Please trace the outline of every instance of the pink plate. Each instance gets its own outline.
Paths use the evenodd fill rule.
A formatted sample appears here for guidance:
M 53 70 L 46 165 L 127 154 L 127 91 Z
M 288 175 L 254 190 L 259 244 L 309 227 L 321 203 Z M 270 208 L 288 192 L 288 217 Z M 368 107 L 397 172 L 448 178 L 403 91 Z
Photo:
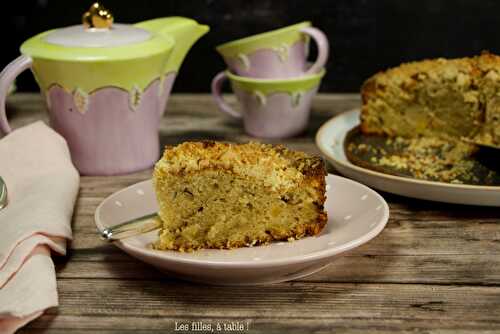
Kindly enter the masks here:
M 268 245 L 228 250 L 201 250 L 190 253 L 184 253 L 173 251 L 159 251 L 151 249 L 151 244 L 157 237 L 157 230 L 142 235 L 115 242 L 117 246 L 132 256 L 152 265 L 172 276 L 191 281 L 222 285 L 245 285 L 274 283 L 291 280 L 306 276 L 325 268 L 340 254 L 366 243 L 380 233 L 387 223 L 389 215 L 388 205 L 380 195 L 366 186 L 342 177 L 329 174 L 327 178 L 327 199 L 325 206 L 328 213 L 328 223 L 320 235 L 291 242 L 275 242 Z M 147 180 L 136 184 L 115 193 L 104 200 L 98 207 L 95 214 L 96 225 L 100 230 L 131 219 L 155 212 L 158 208 L 151 180 Z

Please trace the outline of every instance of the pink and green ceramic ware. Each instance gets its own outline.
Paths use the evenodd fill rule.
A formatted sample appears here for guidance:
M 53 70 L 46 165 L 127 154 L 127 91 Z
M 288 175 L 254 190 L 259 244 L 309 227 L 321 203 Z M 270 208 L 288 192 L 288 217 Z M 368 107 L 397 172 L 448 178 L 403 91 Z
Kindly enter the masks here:
M 245 131 L 254 137 L 269 138 L 282 138 L 296 135 L 304 131 L 308 123 L 312 101 L 318 89 L 325 72 L 323 69 L 320 73 L 291 79 L 272 80 L 268 79 L 259 79 L 237 76 L 228 71 L 224 71 L 215 76 L 212 82 L 212 93 L 216 103 L 221 111 L 235 118 L 242 119 Z M 236 95 L 240 106 L 238 111 L 224 101 L 221 91 L 223 83 L 228 79 L 231 83 L 232 89 Z
M 237 75 L 258 78 L 276 79 L 281 78 L 289 78 L 315 74 L 321 71 L 327 62 L 329 51 L 328 39 L 322 31 L 312 26 L 310 22 L 303 22 L 294 25 L 233 41 L 220 45 L 216 49 L 224 59 L 230 71 Z M 311 37 L 317 45 L 318 54 L 316 61 L 311 65 L 307 61 L 309 50 L 309 41 Z
M 168 17 L 146 21 L 132 25 L 114 24 L 110 27 L 91 27 L 79 25 L 44 32 L 29 39 L 21 47 L 21 55 L 4 69 L 0 75 L 0 133 L 7 134 L 11 131 L 5 112 L 5 98 L 11 83 L 20 72 L 31 68 L 47 104 L 51 126 L 67 139 L 73 162 L 82 175 L 110 175 L 128 173 L 151 167 L 159 157 L 159 122 L 164 110 L 174 81 L 182 61 L 190 48 L 209 28 L 190 19 L 181 17 Z

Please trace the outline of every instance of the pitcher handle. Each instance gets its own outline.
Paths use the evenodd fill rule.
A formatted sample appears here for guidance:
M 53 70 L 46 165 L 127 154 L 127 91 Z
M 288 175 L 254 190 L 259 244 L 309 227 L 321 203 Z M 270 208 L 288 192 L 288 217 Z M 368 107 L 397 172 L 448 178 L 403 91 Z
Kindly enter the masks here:
M 225 113 L 237 119 L 241 119 L 242 117 L 241 113 L 232 108 L 222 97 L 222 89 L 223 83 L 227 80 L 227 76 L 225 71 L 221 71 L 214 77 L 212 81 L 211 86 L 212 95 L 220 111 Z
M 21 55 L 13 61 L 6 66 L 0 74 L 0 133 L 6 135 L 12 131 L 7 119 L 5 106 L 6 102 L 6 98 L 9 90 L 12 83 L 18 75 L 26 69 L 31 68 L 33 61 L 31 57 L 25 55 Z
M 314 40 L 317 45 L 318 51 L 318 56 L 315 62 L 306 72 L 307 75 L 319 73 L 323 68 L 325 66 L 329 56 L 329 44 L 328 39 L 324 33 L 320 30 L 314 27 L 307 27 L 300 29 L 301 32 L 310 36 Z

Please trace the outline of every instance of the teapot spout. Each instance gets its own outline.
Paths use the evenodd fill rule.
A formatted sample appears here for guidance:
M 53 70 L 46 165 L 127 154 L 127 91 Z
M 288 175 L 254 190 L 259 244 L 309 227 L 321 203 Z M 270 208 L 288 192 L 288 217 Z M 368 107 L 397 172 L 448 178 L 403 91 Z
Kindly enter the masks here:
M 171 72 L 178 72 L 183 60 L 191 47 L 198 39 L 209 31 L 209 27 L 205 25 L 200 24 L 194 20 L 182 17 L 164 17 L 145 21 L 135 24 L 137 27 L 156 33 L 162 34 L 170 38 L 174 39 L 175 43 L 174 47 L 165 68 L 164 73 L 167 74 Z

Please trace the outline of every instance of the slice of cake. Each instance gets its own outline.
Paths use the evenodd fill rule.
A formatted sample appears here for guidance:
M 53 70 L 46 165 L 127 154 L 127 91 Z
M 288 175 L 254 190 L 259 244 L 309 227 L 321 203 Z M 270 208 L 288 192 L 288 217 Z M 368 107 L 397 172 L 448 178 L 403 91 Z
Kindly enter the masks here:
M 361 131 L 368 134 L 382 134 L 393 136 L 413 137 L 417 135 L 438 137 L 453 140 L 467 139 L 495 146 L 500 146 L 500 57 L 486 52 L 481 55 L 473 58 L 427 60 L 409 63 L 378 73 L 367 80 L 362 87 Z
M 289 150 L 283 147 L 256 143 L 234 144 L 204 141 L 206 142 L 186 142 L 175 147 L 167 147 L 162 158 L 155 166 L 153 180 L 160 208 L 159 215 L 163 224 L 154 248 L 187 251 L 203 248 L 231 248 L 256 245 L 276 240 L 290 240 L 320 233 L 327 221 L 327 216 L 323 207 L 325 200 L 325 168 L 321 158 Z

